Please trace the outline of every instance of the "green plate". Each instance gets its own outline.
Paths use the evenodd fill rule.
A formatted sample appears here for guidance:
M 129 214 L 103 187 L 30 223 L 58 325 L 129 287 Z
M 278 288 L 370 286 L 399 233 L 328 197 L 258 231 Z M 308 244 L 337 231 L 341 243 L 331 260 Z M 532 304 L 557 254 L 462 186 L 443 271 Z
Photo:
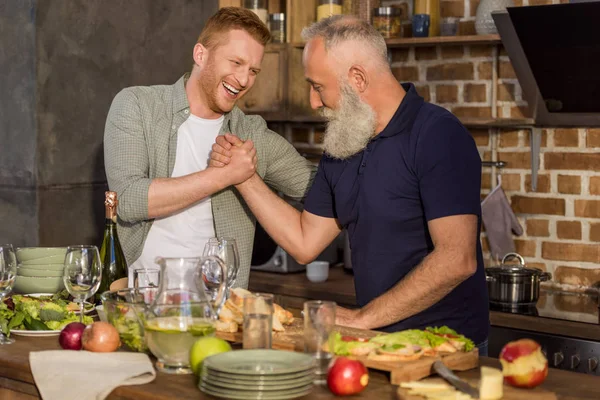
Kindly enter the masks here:
M 216 354 L 207 358 L 203 362 L 203 366 L 210 370 L 229 373 L 247 375 L 268 375 L 287 374 L 311 370 L 316 365 L 313 357 L 309 355 L 292 351 L 272 350 L 261 350 L 239 350 Z
M 302 378 L 282 381 L 264 382 L 266 383 L 259 382 L 241 381 L 237 379 L 231 379 L 229 380 L 221 378 L 216 378 L 210 375 L 202 375 L 202 379 L 205 383 L 222 388 L 263 391 L 284 390 L 289 390 L 299 388 L 313 383 L 315 376 L 311 374 L 312 375 Z
M 222 379 L 230 379 L 238 381 L 244 381 L 253 383 L 260 382 L 274 382 L 305 378 L 309 376 L 314 376 L 314 370 L 312 369 L 300 372 L 286 374 L 266 375 L 258 375 L 239 374 L 227 373 L 206 368 L 203 364 L 202 369 L 202 374 L 208 374 L 214 377 Z
M 200 382 L 199 387 L 201 391 L 210 395 L 222 398 L 237 400 L 283 400 L 292 399 L 304 396 L 310 393 L 313 389 L 313 385 L 307 386 L 303 388 L 291 390 L 284 390 L 276 392 L 246 391 L 242 390 L 238 391 L 234 390 L 228 390 L 214 387 L 210 385 Z

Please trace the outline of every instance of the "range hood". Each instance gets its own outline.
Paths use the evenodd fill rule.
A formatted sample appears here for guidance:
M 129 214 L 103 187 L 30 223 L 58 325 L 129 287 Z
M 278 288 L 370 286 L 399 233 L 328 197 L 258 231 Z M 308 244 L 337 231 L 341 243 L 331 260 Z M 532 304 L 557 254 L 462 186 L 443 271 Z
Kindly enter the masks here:
M 600 126 L 600 1 L 578 3 L 519 7 L 511 7 L 501 11 L 492 13 L 498 32 L 511 61 L 523 91 L 523 96 L 529 105 L 536 127 L 585 127 Z

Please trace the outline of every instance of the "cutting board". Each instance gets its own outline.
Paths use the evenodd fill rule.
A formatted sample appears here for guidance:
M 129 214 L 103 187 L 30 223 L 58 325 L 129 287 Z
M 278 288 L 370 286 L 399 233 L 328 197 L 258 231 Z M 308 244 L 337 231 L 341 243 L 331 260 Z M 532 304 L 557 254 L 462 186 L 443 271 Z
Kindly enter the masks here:
M 555 393 L 538 387 L 533 389 L 520 389 L 505 384 L 503 387 L 503 395 L 502 400 L 557 400 L 557 397 Z M 399 387 L 397 391 L 397 398 L 400 400 L 424 400 L 426 397 L 408 394 L 409 390 Z M 428 378 L 423 380 L 420 382 L 443 383 L 448 383 L 441 378 Z M 474 387 L 477 388 L 479 383 L 479 379 L 464 379 Z
M 434 357 L 424 357 L 418 360 L 389 362 L 370 360 L 365 357 L 350 357 L 361 360 L 368 368 L 389 372 L 392 384 L 422 379 L 432 374 L 432 366 L 435 360 L 441 359 L 446 366 L 453 370 L 462 371 L 475 368 L 479 365 L 479 350 L 475 349 L 470 352 L 449 353 Z M 303 319 L 295 318 L 292 324 L 285 326 L 285 332 L 273 332 L 272 341 L 272 348 L 276 349 L 303 352 Z M 344 335 L 366 338 L 377 336 L 380 332 L 340 326 L 336 326 L 334 329 Z M 244 334 L 240 331 L 235 333 L 229 333 L 217 332 L 217 336 L 225 340 L 236 343 L 242 343 Z

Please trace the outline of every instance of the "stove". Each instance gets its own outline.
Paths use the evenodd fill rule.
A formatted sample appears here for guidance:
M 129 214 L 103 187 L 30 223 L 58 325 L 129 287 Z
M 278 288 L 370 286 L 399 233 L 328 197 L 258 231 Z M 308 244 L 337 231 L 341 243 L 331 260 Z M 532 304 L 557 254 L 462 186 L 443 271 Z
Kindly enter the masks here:
M 600 342 L 588 339 L 575 325 L 572 334 L 562 335 L 536 331 L 536 324 L 547 326 L 554 320 L 560 320 L 581 323 L 597 326 L 600 331 L 600 325 L 597 294 L 593 295 L 559 291 L 541 290 L 538 302 L 532 305 L 516 306 L 500 304 L 490 304 L 490 311 L 521 315 L 531 317 L 531 330 L 519 329 L 509 327 L 492 325 L 489 340 L 489 356 L 498 357 L 502 348 L 507 342 L 529 337 L 541 344 L 543 352 L 548 359 L 550 367 L 582 373 L 600 376 Z

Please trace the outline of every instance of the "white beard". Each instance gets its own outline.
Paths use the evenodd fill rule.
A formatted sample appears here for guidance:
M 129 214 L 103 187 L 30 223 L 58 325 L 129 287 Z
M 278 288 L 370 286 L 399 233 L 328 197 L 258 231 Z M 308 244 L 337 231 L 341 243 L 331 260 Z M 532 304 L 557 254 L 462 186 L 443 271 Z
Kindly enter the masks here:
M 324 136 L 324 151 L 336 159 L 346 159 L 356 154 L 364 149 L 375 133 L 376 125 L 376 115 L 374 111 L 367 103 L 363 102 L 349 84 L 345 83 L 341 83 L 341 96 L 338 109 L 322 108 L 321 113 L 328 121 Z

